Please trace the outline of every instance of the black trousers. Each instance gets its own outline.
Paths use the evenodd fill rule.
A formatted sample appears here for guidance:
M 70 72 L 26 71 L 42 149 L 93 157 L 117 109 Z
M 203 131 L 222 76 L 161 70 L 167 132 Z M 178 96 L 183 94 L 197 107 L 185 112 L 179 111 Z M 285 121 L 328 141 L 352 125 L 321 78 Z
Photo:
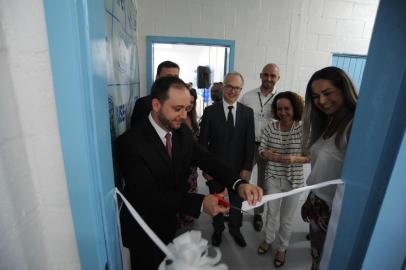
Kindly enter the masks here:
M 152 246 L 155 245 L 151 240 L 149 241 L 145 241 L 143 246 L 140 245 L 130 246 L 131 268 L 133 270 L 156 270 L 159 266 L 162 261 L 165 257 L 164 253 L 156 246 Z
M 121 214 L 121 224 L 123 244 L 126 247 L 130 249 L 131 267 L 132 270 L 156 270 L 165 257 L 165 255 L 141 228 L 130 215 L 127 209 L 122 209 Z M 160 229 L 168 230 L 164 232 L 156 227 L 150 226 L 166 245 L 174 238 L 176 227 L 176 222 L 169 222 Z M 173 234 L 169 233 L 173 231 Z
M 240 211 L 230 208 L 228 226 L 230 230 L 239 230 L 242 225 L 242 214 Z M 238 208 L 241 208 L 243 200 L 238 194 L 238 193 L 233 190 L 228 190 L 229 200 L 230 204 Z M 208 187 L 211 194 L 219 193 L 224 192 L 225 186 L 219 182 L 214 180 L 208 181 L 207 182 Z M 213 226 L 215 230 L 223 231 L 225 228 L 224 222 L 225 218 L 223 214 L 217 214 L 213 219 Z

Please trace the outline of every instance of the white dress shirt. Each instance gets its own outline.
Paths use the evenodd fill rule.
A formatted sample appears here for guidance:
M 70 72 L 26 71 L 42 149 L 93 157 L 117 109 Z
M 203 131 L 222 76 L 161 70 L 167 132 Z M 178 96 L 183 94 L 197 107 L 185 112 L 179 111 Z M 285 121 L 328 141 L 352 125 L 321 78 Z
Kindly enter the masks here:
M 271 105 L 273 101 L 273 98 L 278 90 L 274 89 L 272 93 L 267 95 L 268 96 L 263 95 L 259 88 L 255 89 L 251 90 L 244 94 L 240 101 L 243 104 L 253 109 L 254 113 L 255 135 L 255 141 L 260 143 L 261 138 L 261 134 L 264 127 L 266 127 L 268 123 L 272 118 L 272 114 Z
M 227 103 L 223 98 L 223 107 L 225 115 L 226 121 L 227 121 L 228 114 L 229 110 L 228 108 L 229 106 L 233 106 L 232 112 L 233 116 L 234 124 L 235 127 L 236 119 L 236 114 L 237 100 L 235 103 L 231 104 Z
M 151 113 L 149 113 L 149 117 L 148 115 L 149 120 L 154 128 L 158 134 L 159 137 L 164 145 L 165 147 L 166 145 L 166 139 L 165 137 L 168 132 L 168 131 L 165 130 L 158 125 L 152 117 Z M 172 132 L 169 132 L 171 135 L 172 136 Z

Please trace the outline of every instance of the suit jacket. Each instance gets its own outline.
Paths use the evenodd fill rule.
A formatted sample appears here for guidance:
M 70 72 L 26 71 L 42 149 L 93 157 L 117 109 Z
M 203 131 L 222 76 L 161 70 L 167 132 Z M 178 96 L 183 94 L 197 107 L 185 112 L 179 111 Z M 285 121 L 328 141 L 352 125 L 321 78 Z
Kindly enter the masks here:
M 119 168 L 125 180 L 124 194 L 133 206 L 157 235 L 167 244 L 174 238 L 176 229 L 176 213 L 182 213 L 196 217 L 200 215 L 201 206 L 204 196 L 196 193 L 187 193 L 188 185 L 187 180 L 189 176 L 191 166 L 198 166 L 212 175 L 230 188 L 240 176 L 235 173 L 224 163 L 198 144 L 193 137 L 190 129 L 185 124 L 172 133 L 172 159 L 170 159 L 163 143 L 147 117 L 117 138 L 116 145 Z M 126 209 L 123 208 L 121 216 L 123 239 L 125 245 L 136 250 L 144 247 L 145 243 L 150 244 L 151 240 L 146 237 L 144 233 Z
M 227 135 L 226 118 L 222 102 L 206 107 L 204 111 L 201 124 L 199 139 L 199 143 L 225 161 L 238 173 L 242 170 L 251 170 L 253 163 L 255 144 L 254 123 L 253 110 L 249 107 L 237 102 L 236 117 L 233 136 L 231 140 L 229 140 Z
M 138 99 L 137 100 L 134 106 L 131 118 L 131 128 L 135 125 L 137 121 L 147 118 L 149 114 L 152 109 L 152 99 L 151 95 L 147 95 Z

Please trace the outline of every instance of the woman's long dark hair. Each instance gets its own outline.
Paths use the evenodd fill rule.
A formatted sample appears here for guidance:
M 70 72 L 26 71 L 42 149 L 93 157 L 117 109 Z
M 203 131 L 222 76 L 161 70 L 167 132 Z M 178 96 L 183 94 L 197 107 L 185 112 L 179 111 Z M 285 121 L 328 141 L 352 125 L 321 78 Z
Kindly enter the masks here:
M 357 101 L 357 95 L 354 84 L 347 74 L 342 69 L 331 66 L 322 69 L 314 73 L 310 79 L 307 85 L 305 97 L 305 107 L 303 117 L 303 132 L 304 136 L 303 143 L 309 147 L 317 141 L 322 136 L 328 138 L 337 133 L 335 140 L 336 147 L 340 149 L 347 143 L 352 120 L 355 112 Z M 313 82 L 320 79 L 328 80 L 337 88 L 342 92 L 344 102 L 342 109 L 333 116 L 326 115 L 315 106 L 312 96 L 311 88 Z

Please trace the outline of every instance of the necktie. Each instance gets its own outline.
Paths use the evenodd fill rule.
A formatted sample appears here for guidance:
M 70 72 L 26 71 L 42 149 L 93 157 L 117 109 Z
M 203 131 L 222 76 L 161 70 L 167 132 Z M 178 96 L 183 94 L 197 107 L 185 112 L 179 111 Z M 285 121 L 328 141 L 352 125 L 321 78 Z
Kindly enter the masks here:
M 228 136 L 228 138 L 231 139 L 233 135 L 234 129 L 234 121 L 232 112 L 233 106 L 228 106 L 228 110 L 229 108 L 226 124 Z
M 172 146 L 171 133 L 168 132 L 165 136 L 166 140 L 166 149 L 169 156 L 171 160 L 172 158 Z

